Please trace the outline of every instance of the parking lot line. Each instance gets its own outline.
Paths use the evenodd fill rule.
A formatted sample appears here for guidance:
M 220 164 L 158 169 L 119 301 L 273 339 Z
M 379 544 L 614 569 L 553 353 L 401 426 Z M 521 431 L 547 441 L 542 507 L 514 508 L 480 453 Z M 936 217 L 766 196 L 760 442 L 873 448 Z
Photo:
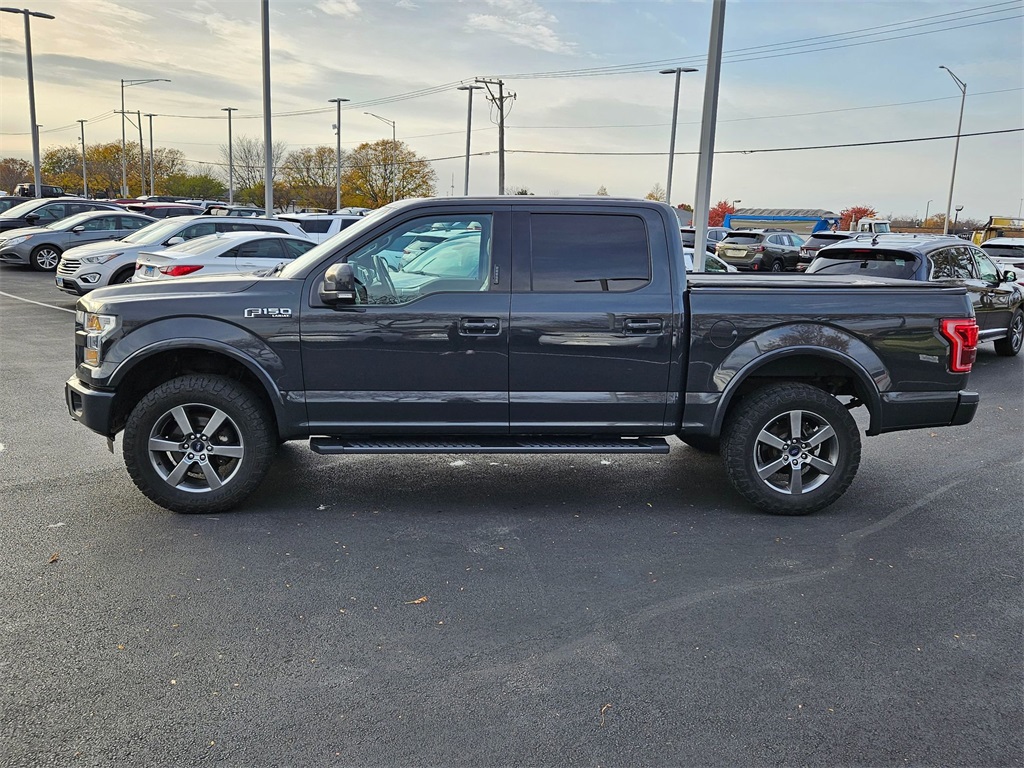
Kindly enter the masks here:
M 17 296 L 1 291 L 0 292 L 0 296 L 2 296 L 21 301 L 41 306 L 71 313 L 73 314 L 75 310 L 65 308 Z

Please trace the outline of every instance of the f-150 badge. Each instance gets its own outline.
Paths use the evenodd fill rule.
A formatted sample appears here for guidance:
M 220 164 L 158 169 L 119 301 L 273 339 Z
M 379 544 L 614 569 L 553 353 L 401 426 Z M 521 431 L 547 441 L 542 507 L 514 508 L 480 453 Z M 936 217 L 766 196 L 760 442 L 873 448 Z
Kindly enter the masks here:
M 292 310 L 289 308 L 277 308 L 261 307 L 259 308 L 246 308 L 243 315 L 247 318 L 255 318 L 259 317 L 268 318 L 292 318 Z

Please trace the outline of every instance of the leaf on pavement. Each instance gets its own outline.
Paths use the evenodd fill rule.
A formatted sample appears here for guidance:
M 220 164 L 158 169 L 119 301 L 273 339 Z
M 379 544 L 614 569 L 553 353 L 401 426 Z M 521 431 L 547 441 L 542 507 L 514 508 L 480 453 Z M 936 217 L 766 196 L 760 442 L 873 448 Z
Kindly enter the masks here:
M 418 598 L 410 601 L 405 602 L 406 605 L 416 605 L 423 604 L 428 602 L 428 596 L 422 596 Z
M 54 552 L 50 557 L 48 561 L 49 565 L 56 562 L 60 559 L 60 555 L 59 550 L 58 552 Z

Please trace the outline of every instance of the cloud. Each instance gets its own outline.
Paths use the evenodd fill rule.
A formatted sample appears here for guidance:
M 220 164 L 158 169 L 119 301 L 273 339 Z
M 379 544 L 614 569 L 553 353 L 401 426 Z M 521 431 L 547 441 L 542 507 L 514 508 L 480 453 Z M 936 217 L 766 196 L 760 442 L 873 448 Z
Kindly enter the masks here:
M 470 14 L 466 28 L 471 31 L 487 31 L 495 33 L 516 44 L 551 53 L 574 53 L 576 46 L 561 39 L 553 28 L 558 22 L 557 18 L 537 4 L 528 0 L 521 2 L 514 0 L 486 0 L 493 13 L 482 13 Z
M 334 16 L 348 17 L 351 18 L 356 16 L 361 12 L 361 8 L 356 0 L 320 0 L 316 4 L 317 8 L 326 14 Z

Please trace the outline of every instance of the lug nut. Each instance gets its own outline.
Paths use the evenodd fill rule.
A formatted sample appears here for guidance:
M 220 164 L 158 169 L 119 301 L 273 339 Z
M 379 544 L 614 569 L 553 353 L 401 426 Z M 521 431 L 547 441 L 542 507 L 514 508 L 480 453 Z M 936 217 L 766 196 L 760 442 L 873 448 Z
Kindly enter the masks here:
M 201 454 L 200 456 L 200 460 L 201 462 L 205 462 L 207 458 L 205 454 Z
M 187 454 L 187 459 L 189 460 L 193 460 L 194 458 L 194 454 L 192 454 L 191 452 Z

